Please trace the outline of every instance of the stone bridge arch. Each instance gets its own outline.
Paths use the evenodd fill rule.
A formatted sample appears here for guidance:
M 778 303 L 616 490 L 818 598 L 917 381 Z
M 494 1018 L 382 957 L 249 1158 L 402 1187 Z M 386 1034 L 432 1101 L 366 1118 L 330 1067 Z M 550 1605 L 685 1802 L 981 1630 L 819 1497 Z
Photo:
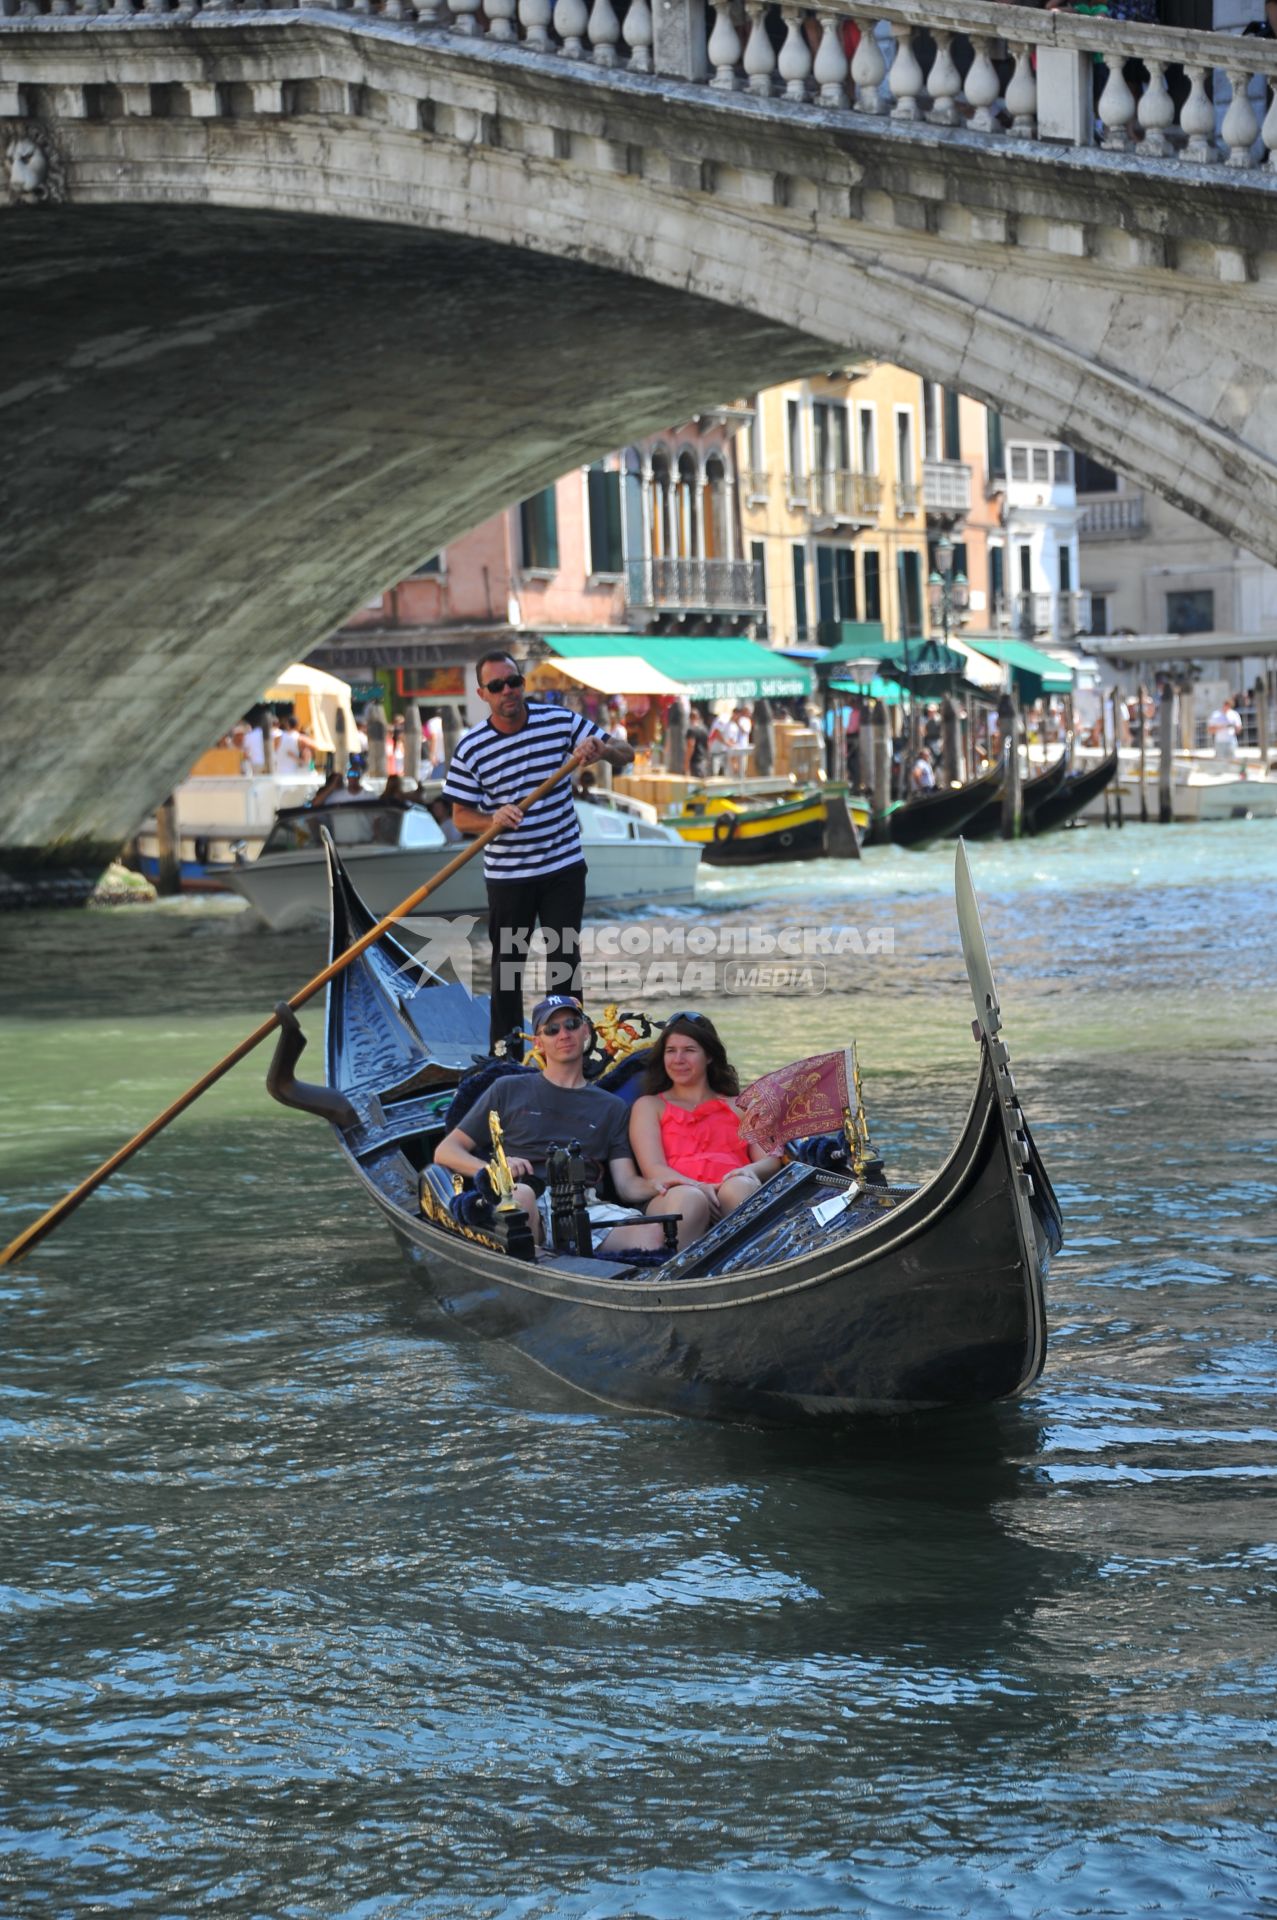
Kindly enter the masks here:
M 45 200 L 11 183 L 1 256 L 6 474 L 0 552 L 6 614 L 0 669 L 23 693 L 0 708 L 6 766 L 19 767 L 29 699 L 61 712 L 76 764 L 4 775 L 8 863 L 114 843 L 284 659 L 309 647 L 358 601 L 497 508 L 581 461 L 731 393 L 869 353 L 965 390 L 1113 465 L 1277 561 L 1277 388 L 1271 375 L 1274 177 L 1137 169 L 1120 156 L 1024 143 L 1012 158 L 973 135 L 848 116 L 608 69 L 551 67 L 521 46 L 477 44 L 383 20 L 204 13 L 184 22 L 13 19 L 0 26 L 0 96 L 10 136 L 47 156 Z

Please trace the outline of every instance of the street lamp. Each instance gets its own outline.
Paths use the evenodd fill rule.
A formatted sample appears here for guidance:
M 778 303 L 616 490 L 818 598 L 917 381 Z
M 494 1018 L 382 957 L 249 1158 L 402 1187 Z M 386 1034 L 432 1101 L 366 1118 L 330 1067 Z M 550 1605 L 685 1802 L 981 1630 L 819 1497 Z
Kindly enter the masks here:
M 940 623 L 946 646 L 955 625 L 954 615 L 965 614 L 969 604 L 969 584 L 964 572 L 954 573 L 954 543 L 946 531 L 937 539 L 935 551 L 936 566 L 928 581 L 932 619 Z

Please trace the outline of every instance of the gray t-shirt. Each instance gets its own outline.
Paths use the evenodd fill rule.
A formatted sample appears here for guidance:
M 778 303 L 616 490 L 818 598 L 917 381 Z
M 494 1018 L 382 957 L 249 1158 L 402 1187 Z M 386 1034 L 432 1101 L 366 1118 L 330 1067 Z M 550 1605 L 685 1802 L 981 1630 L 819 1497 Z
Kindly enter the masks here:
M 570 1089 L 561 1088 L 539 1073 L 513 1073 L 495 1081 L 457 1124 L 481 1157 L 489 1156 L 491 1145 L 488 1115 L 495 1108 L 501 1120 L 506 1154 L 529 1160 L 537 1177 L 544 1180 L 549 1149 L 578 1141 L 592 1170 L 592 1182 L 598 1183 L 604 1163 L 619 1157 L 633 1158 L 628 1135 L 629 1107 L 618 1097 L 591 1085 Z

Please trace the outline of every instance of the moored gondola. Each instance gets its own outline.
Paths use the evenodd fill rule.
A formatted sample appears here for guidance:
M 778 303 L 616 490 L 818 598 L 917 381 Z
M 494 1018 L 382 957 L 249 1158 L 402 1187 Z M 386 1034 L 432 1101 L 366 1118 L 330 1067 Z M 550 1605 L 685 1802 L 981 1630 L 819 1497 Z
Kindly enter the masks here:
M 1090 770 L 1070 772 L 1056 792 L 1049 796 L 1035 808 L 1029 831 L 1038 834 L 1063 826 L 1101 794 L 1114 778 L 1118 769 L 1118 752 L 1114 750 Z
M 889 842 L 907 848 L 919 848 L 965 832 L 966 823 L 990 805 L 998 806 L 1005 777 L 1003 766 L 998 762 L 975 780 L 957 787 L 940 788 L 916 796 L 873 820 L 870 840 L 877 843 Z
M 1058 760 L 1024 782 L 1021 791 L 1022 830 L 1027 834 L 1039 831 L 1037 824 L 1039 812 L 1064 786 L 1069 770 L 1070 755 L 1067 747 Z M 971 818 L 963 830 L 963 837 L 970 841 L 998 836 L 1002 828 L 1002 806 L 1000 797 L 988 803 Z
M 786 1424 L 845 1420 L 856 1415 L 992 1401 L 1022 1392 L 1041 1371 L 1046 1349 L 1044 1272 L 1062 1237 L 1059 1210 L 1015 1094 L 975 898 L 961 848 L 957 876 L 959 925 L 977 1014 L 979 1065 L 974 1097 L 956 1144 L 939 1172 L 919 1189 L 864 1184 L 850 1172 L 797 1157 L 701 1239 L 653 1265 L 552 1251 L 518 1259 L 480 1226 L 458 1224 L 450 1210 L 451 1182 L 431 1163 L 457 1085 L 484 1051 L 487 1004 L 429 975 L 391 935 L 384 934 L 330 982 L 326 1018 L 326 1087 L 300 1088 L 292 1078 L 301 1030 L 285 1030 L 268 1083 L 277 1098 L 327 1118 L 354 1174 L 442 1309 L 476 1333 L 504 1341 L 565 1382 L 609 1403 L 682 1415 Z M 333 957 L 374 924 L 330 847 Z

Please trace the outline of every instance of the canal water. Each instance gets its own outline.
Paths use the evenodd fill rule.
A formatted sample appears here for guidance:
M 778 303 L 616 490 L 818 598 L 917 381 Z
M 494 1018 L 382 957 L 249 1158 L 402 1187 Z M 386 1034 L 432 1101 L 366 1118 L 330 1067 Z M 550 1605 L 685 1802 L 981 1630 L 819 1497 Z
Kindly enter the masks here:
M 434 1920 L 727 1920 L 727 1916 L 1253 1916 L 1277 1914 L 1273 1826 L 1274 1332 L 1277 1304 L 1277 1020 L 1272 992 L 1277 830 L 1259 823 L 1089 832 L 973 855 L 1017 1079 L 1065 1211 L 1068 1244 L 1051 1273 L 1048 1369 L 1023 1402 L 974 1416 L 872 1424 L 838 1441 L 643 1418 L 588 1404 L 511 1354 L 469 1341 L 433 1315 L 315 1123 L 271 1106 L 250 1060 L 142 1154 L 2 1284 L 0 1914 L 422 1917 Z M 222 1053 L 319 963 L 314 936 L 272 937 L 210 902 L 13 920 L 2 924 L 4 1237 L 52 1201 Z M 939 1165 L 960 1126 L 976 1065 L 952 906 L 952 853 L 883 850 L 861 863 L 702 878 L 703 921 L 714 926 L 880 931 L 828 959 L 821 992 L 718 995 L 712 1006 L 746 1075 L 857 1035 L 875 1134 L 894 1178 L 920 1178 Z

